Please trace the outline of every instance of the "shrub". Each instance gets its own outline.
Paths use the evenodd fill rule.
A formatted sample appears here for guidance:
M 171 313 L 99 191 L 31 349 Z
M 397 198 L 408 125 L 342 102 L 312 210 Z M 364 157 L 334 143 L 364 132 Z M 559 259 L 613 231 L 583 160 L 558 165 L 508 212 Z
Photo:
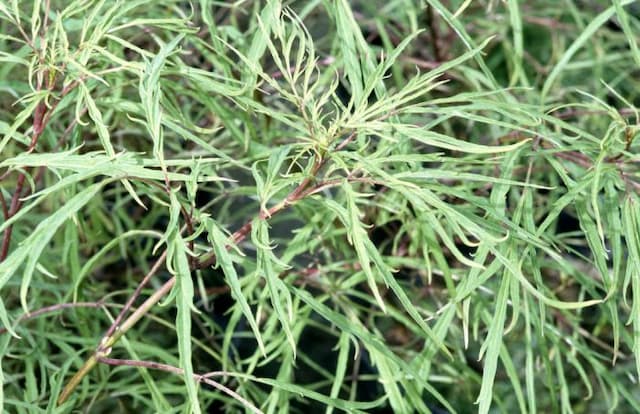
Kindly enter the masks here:
M 590 412 L 639 410 L 640 334 L 640 246 L 638 128 L 638 7 L 629 0 L 606 2 L 426 1 L 348 2 L 344 0 L 225 2 L 41 0 L 0 2 L 0 172 L 1 176 L 0 319 L 0 406 L 11 412 L 69 412 L 80 406 L 87 412 L 302 412 L 337 412 Z

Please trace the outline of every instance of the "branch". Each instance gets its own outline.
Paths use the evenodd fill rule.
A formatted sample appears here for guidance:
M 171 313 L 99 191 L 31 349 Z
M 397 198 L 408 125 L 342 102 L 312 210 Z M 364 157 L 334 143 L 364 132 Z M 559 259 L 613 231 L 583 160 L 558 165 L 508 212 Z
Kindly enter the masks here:
M 104 337 L 108 337 L 112 336 L 124 318 L 124 316 L 128 313 L 132 306 L 134 301 L 139 297 L 144 287 L 149 281 L 158 271 L 165 260 L 167 255 L 167 251 L 166 249 L 156 261 L 140 283 L 139 283 L 134 292 L 125 304 L 123 308 L 118 315 L 106 333 Z
M 124 334 L 140 319 L 172 289 L 176 282 L 176 276 L 173 276 L 157 290 L 119 326 L 120 322 L 135 300 L 140 294 L 143 287 L 158 270 L 166 257 L 166 250 L 155 263 L 150 271 L 145 277 L 107 332 L 96 350 L 67 384 L 58 398 L 58 405 L 63 404 L 85 376 L 90 372 L 93 367 L 110 353 L 111 349 Z M 294 203 L 317 191 L 317 187 L 312 186 L 320 169 L 325 165 L 328 158 L 318 156 L 314 162 L 309 175 L 281 202 L 266 211 L 259 211 L 258 219 L 266 220 L 281 212 Z M 252 220 L 246 222 L 243 226 L 231 235 L 227 249 L 245 239 L 252 229 Z M 212 251 L 204 255 L 199 261 L 194 263 L 192 270 L 208 267 L 216 263 L 216 256 Z M 354 139 L 356 133 L 352 133 L 337 146 L 335 150 L 341 150 Z M 328 185 L 321 182 L 320 187 L 324 188 Z
M 176 282 L 175 276 L 170 279 L 151 296 L 118 328 L 116 328 L 114 333 L 110 336 L 105 336 L 97 350 L 84 364 L 65 386 L 58 399 L 58 405 L 62 405 L 65 402 L 81 381 L 93 368 L 98 363 L 100 358 L 104 357 L 110 353 L 113 345 L 140 319 L 158 302 L 169 292 Z
M 47 107 L 44 97 L 37 106 L 33 114 L 32 135 L 31 140 L 26 152 L 30 153 L 34 151 L 39 139 L 51 118 L 52 113 L 54 112 L 62 98 L 75 89 L 80 81 L 75 81 L 63 88 L 58 100 L 53 103 L 50 107 Z M 26 177 L 27 171 L 22 171 L 17 179 L 15 192 L 12 197 L 10 206 L 5 219 L 7 220 L 17 214 L 22 205 L 22 194 Z M 0 262 L 5 260 L 9 251 L 12 235 L 13 223 L 5 229 L 0 250 Z M 38 92 L 42 90 L 42 81 L 40 80 L 37 87 Z M 53 87 L 55 82 L 51 82 L 47 87 L 50 92 Z M 43 76 L 48 77 L 48 70 Z M 30 190 L 28 188 L 26 194 L 29 194 Z
M 327 159 L 319 156 L 314 163 L 309 176 L 304 179 L 284 200 L 266 211 L 260 211 L 257 217 L 263 221 L 279 213 L 305 196 L 304 192 L 316 178 L 316 174 L 325 164 Z M 249 220 L 239 229 L 231 235 L 229 244 L 225 248 L 230 249 L 232 245 L 237 244 L 246 238 L 247 235 L 251 232 L 253 220 Z M 209 253 L 204 254 L 200 261 L 196 263 L 196 269 L 202 269 L 214 265 L 217 261 L 212 249 Z
M 114 366 L 123 366 L 138 367 L 159 370 L 172 373 L 177 375 L 184 376 L 184 370 L 178 367 L 166 364 L 150 361 L 146 361 L 123 359 L 115 359 L 104 357 L 98 358 L 98 362 Z M 217 382 L 210 379 L 213 376 L 222 376 L 227 374 L 225 373 L 214 372 L 216 373 L 202 374 L 193 374 L 193 378 L 199 382 L 203 382 L 225 393 L 238 401 L 251 411 L 257 414 L 262 414 L 263 412 L 250 402 L 229 388 Z

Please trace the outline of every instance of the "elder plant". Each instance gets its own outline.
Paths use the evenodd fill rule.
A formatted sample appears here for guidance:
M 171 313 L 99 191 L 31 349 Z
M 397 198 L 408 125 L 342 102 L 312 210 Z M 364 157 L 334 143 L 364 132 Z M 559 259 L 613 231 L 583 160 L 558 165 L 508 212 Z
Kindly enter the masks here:
M 578 411 L 640 409 L 636 384 L 640 370 L 640 241 L 638 147 L 637 11 L 631 1 L 559 8 L 555 3 L 427 1 L 349 2 L 345 0 L 222 2 L 46 0 L 0 3 L 0 162 L 2 210 L 0 260 L 0 407 L 13 412 L 67 412 L 81 406 L 93 412 L 135 409 L 154 412 L 229 410 L 270 413 L 309 410 L 363 412 Z

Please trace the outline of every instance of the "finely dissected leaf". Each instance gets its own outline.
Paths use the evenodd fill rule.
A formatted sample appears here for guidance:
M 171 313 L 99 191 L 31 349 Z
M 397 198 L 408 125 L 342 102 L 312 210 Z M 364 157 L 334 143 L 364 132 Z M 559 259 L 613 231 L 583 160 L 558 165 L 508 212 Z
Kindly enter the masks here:
M 510 84 L 513 85 L 517 83 L 519 78 L 525 86 L 528 84 L 523 67 L 524 51 L 523 32 L 522 21 L 518 3 L 517 0 L 509 0 L 508 3 L 510 19 L 511 25 L 513 29 L 514 45 L 515 52 L 513 57 L 514 63 L 514 70 Z
M 372 122 L 356 126 L 375 134 L 379 134 L 383 136 L 387 134 L 391 137 L 396 135 L 409 137 L 421 143 L 439 148 L 475 154 L 485 154 L 498 153 L 512 151 L 525 144 L 529 141 L 525 140 L 518 143 L 504 146 L 485 146 L 459 140 L 434 131 L 429 130 L 412 125 L 394 124 L 389 123 L 379 124 Z
M 632 305 L 628 324 L 632 324 L 633 328 L 633 347 L 636 363 L 636 371 L 640 376 L 640 221 L 637 216 L 640 206 L 640 200 L 635 196 L 630 196 L 626 198 L 623 208 L 623 218 L 625 238 L 629 249 L 629 256 L 625 278 L 631 280 L 632 292 Z
M 271 31 L 271 27 L 279 18 L 280 12 L 281 14 L 282 5 L 280 1 L 271 1 L 266 4 L 261 13 L 260 19 L 263 24 L 262 29 L 255 32 L 249 48 L 250 53 L 247 56 L 247 61 L 252 63 L 257 62 L 264 53 L 266 49 L 269 35 Z M 246 85 L 252 89 L 255 85 L 255 80 Z M 248 75 L 255 77 L 255 73 L 248 72 Z
M 82 83 L 80 87 L 84 101 L 87 103 L 88 112 L 94 123 L 101 143 L 108 157 L 111 158 L 115 157 L 115 151 L 111 142 L 111 138 L 107 128 L 104 123 L 102 115 L 98 109 L 86 86 Z M 144 207 L 144 205 L 137 195 L 129 181 L 123 178 L 122 183 L 128 192 L 136 201 L 140 205 Z
M 115 178 L 128 177 L 162 181 L 167 178 L 171 181 L 188 181 L 192 178 L 187 174 L 172 172 L 163 173 L 160 169 L 161 165 L 157 160 L 138 158 L 129 153 L 121 153 L 111 157 L 99 152 L 89 153 L 81 155 L 73 155 L 74 149 L 66 152 L 42 154 L 25 154 L 2 161 L 1 166 L 13 167 L 20 166 L 24 167 L 28 166 L 35 167 L 42 166 L 63 171 L 67 170 L 85 174 L 83 179 L 97 175 L 103 175 Z M 200 181 L 230 180 L 214 176 L 200 176 L 196 179 Z M 165 165 L 178 167 L 185 166 L 190 166 L 191 162 L 179 161 L 175 163 L 170 162 Z M 49 187 L 41 193 L 51 192 Z
M 146 118 L 147 129 L 153 141 L 153 154 L 159 162 L 162 169 L 166 172 L 166 167 L 164 163 L 164 145 L 162 129 L 162 112 L 160 102 L 161 97 L 160 74 L 161 70 L 164 65 L 167 58 L 182 40 L 184 35 L 180 34 L 167 44 L 162 47 L 158 54 L 154 57 L 152 61 L 147 63 L 145 70 L 140 80 L 139 92 Z
M 289 393 L 302 396 L 306 398 L 321 402 L 329 406 L 341 409 L 347 412 L 362 413 L 366 413 L 362 410 L 372 409 L 380 404 L 379 400 L 385 397 L 381 397 L 378 401 L 364 402 L 358 402 L 329 398 L 322 394 L 305 387 L 300 386 L 288 382 L 284 382 L 266 378 L 256 377 L 249 375 L 238 373 L 233 373 L 234 377 L 245 379 L 277 388 L 281 389 Z
M 522 285 L 527 291 L 547 305 L 560 309 L 577 309 L 596 305 L 604 301 L 601 299 L 595 299 L 583 301 L 567 302 L 560 301 L 546 296 L 535 288 L 527 279 L 523 274 L 520 268 L 520 265 L 507 259 L 504 255 L 494 249 L 493 252 L 499 262 L 501 262 Z
M 146 164 L 157 166 L 159 165 L 153 162 L 149 163 L 136 160 L 129 154 L 123 154 L 110 160 L 105 155 L 97 153 L 92 156 L 85 156 L 82 163 L 82 157 L 76 157 L 71 155 L 59 157 L 51 154 L 34 154 L 17 157 L 5 161 L 6 165 L 47 166 L 51 168 L 68 169 L 79 172 L 76 174 L 68 175 L 56 183 L 27 198 L 36 198 L 30 204 L 24 207 L 16 214 L 0 225 L 0 232 L 26 215 L 39 204 L 45 201 L 46 196 L 78 183 L 96 176 L 103 175 L 114 178 L 134 177 L 146 179 L 162 181 L 166 178 L 172 181 L 188 181 L 192 179 L 189 175 L 185 174 L 169 172 L 165 174 L 159 170 L 144 167 L 139 164 Z M 212 177 L 198 177 L 197 181 L 215 181 L 224 178 Z
M 252 167 L 252 174 L 256 183 L 256 187 L 258 195 L 261 201 L 261 211 L 265 212 L 268 210 L 266 206 L 269 200 L 277 193 L 290 184 L 285 180 L 278 180 L 281 168 L 291 150 L 291 146 L 283 146 L 270 154 L 267 165 L 267 173 L 265 178 L 263 179 L 260 172 L 258 171 L 257 162 Z
M 40 223 L 28 237 L 22 242 L 20 246 L 9 255 L 6 260 L 0 263 L 0 288 L 4 287 L 11 277 L 18 273 L 18 269 L 24 264 L 24 270 L 21 274 L 22 278 L 21 282 L 20 297 L 21 303 L 24 311 L 28 313 L 27 294 L 35 268 L 39 260 L 42 253 L 60 226 L 67 220 L 71 218 L 93 198 L 103 187 L 104 183 L 98 183 L 90 186 L 65 202 L 64 207 L 58 210 Z
M 369 256 L 369 252 L 367 248 L 370 242 L 367 234 L 360 221 L 360 213 L 356 205 L 355 194 L 349 185 L 344 184 L 343 188 L 347 197 L 347 207 L 346 211 L 342 211 L 343 215 L 350 239 L 357 253 L 360 265 L 367 278 L 368 284 L 378 304 L 383 311 L 386 311 L 384 301 L 380 295 L 375 276 L 371 267 L 371 263 L 373 259 Z M 376 262 L 376 267 L 380 264 Z
M 166 229 L 163 235 L 160 239 L 156 244 L 154 250 L 159 249 L 163 244 L 167 244 L 170 238 L 175 237 L 175 233 L 179 228 L 179 222 L 181 215 L 181 206 L 176 194 L 178 190 L 172 190 L 169 194 L 170 201 L 169 212 L 169 220 L 167 224 Z M 167 264 L 169 270 L 176 270 L 172 268 L 172 261 L 168 261 Z
M 102 116 L 93 98 L 92 98 L 86 85 L 81 84 L 80 89 L 82 93 L 82 97 L 87 105 L 89 115 L 95 124 L 98 136 L 107 156 L 112 157 L 115 155 L 115 151 L 111 142 L 111 138 Z
M 640 375 L 640 218 L 638 39 L 640 6 L 629 0 L 599 2 L 539 0 L 534 7 L 519 1 L 426 0 L 263 2 L 108 0 L 0 0 L 0 287 L 1 411 L 18 412 L 112 411 L 118 405 L 144 412 L 235 411 L 268 412 L 467 412 L 477 398 L 480 412 L 640 412 L 636 380 Z M 480 350 L 482 369 L 467 357 Z M 110 327 L 122 309 L 124 320 Z
M 509 285 L 511 282 L 511 276 L 505 273 L 502 278 L 499 291 L 496 299 L 495 310 L 489 325 L 489 330 L 481 348 L 479 358 L 483 359 L 484 364 L 481 389 L 476 403 L 480 405 L 478 409 L 481 414 L 489 412 L 493 396 L 492 390 L 494 385 L 498 359 L 502 345 L 502 338 L 506 316 L 507 304 L 509 293 Z
M 369 354 L 373 362 L 376 366 L 378 368 L 381 381 L 393 412 L 407 412 L 411 410 L 408 405 L 408 402 L 402 394 L 397 382 L 398 373 L 390 365 L 387 361 L 387 358 L 374 349 L 369 349 Z M 419 409 L 418 407 L 414 407 L 414 409 Z
M 201 413 L 196 386 L 196 382 L 193 376 L 191 328 L 191 312 L 193 305 L 194 290 L 189 266 L 187 249 L 185 243 L 176 227 L 175 226 L 168 241 L 170 253 L 166 257 L 172 262 L 171 266 L 177 279 L 176 287 L 177 291 L 176 300 L 177 311 L 176 320 L 176 332 L 178 339 L 178 344 L 180 360 L 180 366 L 184 371 L 184 378 L 191 407 L 193 413 Z
M 4 303 L 0 297 L 0 321 L 3 325 L 6 330 L 14 337 L 19 339 L 20 338 L 13 328 L 13 323 L 11 322 L 5 306 Z
M 342 332 L 340 335 L 338 344 L 339 354 L 337 361 L 336 371 L 334 381 L 331 388 L 330 395 L 331 398 L 337 398 L 346 373 L 348 356 L 350 352 L 350 338 L 348 333 Z M 328 407 L 325 414 L 331 414 L 333 411 L 333 407 Z
M 234 298 L 238 303 L 242 313 L 249 323 L 254 334 L 260 349 L 263 354 L 266 352 L 259 327 L 242 290 L 239 279 L 228 251 L 227 250 L 227 244 L 231 242 L 223 233 L 213 219 L 207 219 L 208 238 L 214 250 L 216 257 L 216 261 L 225 274 L 225 278 Z
M 426 0 L 426 2 L 438 12 L 447 23 L 456 33 L 468 49 L 474 50 L 475 46 L 474 42 L 466 31 L 464 27 L 458 19 L 438 0 Z M 497 83 L 491 71 L 487 66 L 482 56 L 478 53 L 474 53 L 473 56 L 475 60 L 480 67 L 483 73 L 486 77 L 486 82 L 491 84 L 497 90 Z
M 342 315 L 333 311 L 322 303 L 312 297 L 309 293 L 290 287 L 293 293 L 310 306 L 323 317 L 335 324 L 342 330 L 348 332 L 357 337 L 367 345 L 380 352 L 408 373 L 413 376 L 415 380 L 440 402 L 445 407 L 455 414 L 455 411 L 445 399 L 426 380 L 419 376 L 417 371 L 394 354 L 378 339 L 365 330 L 361 326 L 349 322 L 349 320 Z
M 282 267 L 287 265 L 280 262 L 272 252 L 273 246 L 270 245 L 267 223 L 261 219 L 257 219 L 253 221 L 252 230 L 252 240 L 257 250 L 257 271 L 264 275 L 270 294 L 270 300 L 284 331 L 292 351 L 295 359 L 296 351 L 296 342 L 293 336 L 291 326 L 294 322 L 291 298 L 284 282 L 279 278 L 274 266 Z
M 640 53 L 635 36 L 630 25 L 628 13 L 624 10 L 623 3 L 619 0 L 613 0 L 614 5 L 616 14 L 617 14 L 626 38 L 632 51 L 632 55 L 636 63 L 636 65 L 640 65 Z
M 595 17 L 564 53 L 560 59 L 546 79 L 541 93 L 543 97 L 547 95 L 552 87 L 557 78 L 578 50 L 584 45 L 600 26 L 607 22 L 615 13 L 616 9 L 616 6 L 610 6 Z M 619 7 L 633 3 L 635 0 L 624 0 L 617 5 Z
M 526 406 L 523 391 L 519 379 L 519 369 L 515 367 L 513 362 L 506 347 L 502 344 L 500 351 L 500 357 L 501 361 L 504 366 L 513 387 L 518 403 L 518 407 L 521 412 L 526 412 Z
M 351 199 L 349 208 L 346 209 L 334 202 L 327 201 L 327 206 L 337 213 L 349 231 L 349 235 L 356 251 L 360 265 L 361 265 L 378 304 L 384 312 L 385 308 L 384 302 L 378 291 L 376 279 L 377 274 L 386 285 L 390 287 L 402 304 L 405 309 L 422 329 L 427 336 L 437 345 L 439 349 L 449 356 L 449 351 L 434 334 L 423 318 L 407 296 L 404 290 L 395 279 L 376 248 L 368 237 L 363 229 L 359 219 L 359 215 L 354 196 L 346 183 L 343 187 L 346 193 Z M 374 274 L 371 263 L 374 263 L 376 274 Z
M 340 40 L 339 44 L 342 52 L 342 58 L 344 61 L 344 66 L 354 103 L 360 102 L 369 97 L 364 95 L 365 86 L 363 81 L 368 78 L 374 69 L 372 52 L 363 37 L 351 10 L 346 0 L 335 0 L 334 16 L 336 22 L 337 34 Z M 376 93 L 381 93 L 384 89 L 384 84 L 377 82 L 372 82 L 372 86 L 376 88 Z M 368 89 L 371 87 L 366 85 Z

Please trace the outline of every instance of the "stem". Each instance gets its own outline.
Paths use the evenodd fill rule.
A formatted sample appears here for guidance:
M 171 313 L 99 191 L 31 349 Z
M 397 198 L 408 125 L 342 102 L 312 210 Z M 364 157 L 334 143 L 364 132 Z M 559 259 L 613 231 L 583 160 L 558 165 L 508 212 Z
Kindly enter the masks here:
M 429 28 L 431 44 L 435 60 L 439 62 L 444 61 L 444 57 L 439 45 L 440 37 L 437 26 L 438 22 L 436 15 L 434 14 L 432 6 L 427 5 L 426 9 L 427 19 L 428 28 Z
M 316 178 L 316 174 L 325 163 L 327 158 L 317 158 L 312 168 L 310 175 L 303 180 L 284 200 L 266 211 L 260 211 L 258 217 L 262 220 L 272 217 L 304 197 L 305 191 Z M 251 232 L 253 220 L 249 220 L 239 229 L 231 235 L 230 242 L 227 246 L 227 249 L 231 248 L 231 245 L 236 244 L 245 239 L 247 235 Z M 212 266 L 216 261 L 215 253 L 211 252 L 204 254 L 200 261 L 196 263 L 196 268 L 200 269 Z
M 151 278 L 160 268 L 162 264 L 165 260 L 167 255 L 166 249 L 162 254 L 156 261 L 145 277 L 143 279 L 138 285 L 132 296 L 130 297 L 110 327 L 104 337 L 110 337 L 116 330 L 126 314 L 128 313 L 132 306 L 134 301 L 138 298 L 141 293 L 144 286 L 148 283 Z
M 88 374 L 97 363 L 98 361 L 96 354 L 93 354 L 76 373 L 69 381 L 63 390 L 58 399 L 57 405 L 62 405 L 68 398 L 73 391 L 79 384 L 84 377 Z
M 144 361 L 124 359 L 115 359 L 103 357 L 99 357 L 97 362 L 115 366 L 126 366 L 137 367 L 160 370 L 172 373 L 177 375 L 184 376 L 184 370 L 178 367 L 166 364 L 150 361 Z M 214 372 L 216 373 L 200 374 L 193 374 L 193 378 L 199 382 L 203 382 L 227 394 L 241 403 L 253 412 L 257 414 L 264 413 L 250 402 L 229 388 L 217 382 L 210 379 L 213 376 L 220 376 L 224 373 Z
M 21 204 L 21 195 L 26 177 L 26 172 L 21 172 L 18 177 L 16 185 L 16 189 L 12 197 L 7 219 L 11 218 L 14 215 L 19 211 Z M 0 262 L 4 261 L 7 257 L 10 245 L 12 234 L 13 225 L 9 225 L 5 230 L 3 237 L 2 244 L 0 251 Z
M 134 293 L 109 329 L 94 353 L 71 379 L 64 388 L 58 399 L 58 405 L 63 404 L 82 380 L 100 360 L 105 361 L 110 359 L 103 359 L 110 353 L 111 349 L 124 334 L 130 329 L 157 303 L 172 289 L 176 282 L 176 276 L 173 276 L 147 299 L 135 312 L 128 317 L 122 325 L 118 327 L 119 323 L 140 293 L 143 287 L 154 273 L 159 269 L 167 254 L 166 250 L 155 263 L 150 271 L 139 285 Z M 290 205 L 317 191 L 317 187 L 310 184 L 317 179 L 318 172 L 325 164 L 328 158 L 318 156 L 314 162 L 309 175 L 281 202 L 266 211 L 260 211 L 258 218 L 262 220 L 266 220 L 286 209 Z M 232 234 L 227 249 L 245 239 L 251 230 L 253 219 L 245 223 L 242 227 Z M 203 268 L 213 265 L 216 261 L 215 253 L 209 252 L 199 262 L 195 262 L 194 269 Z M 354 139 L 356 134 L 352 133 L 337 146 L 335 150 L 341 150 Z M 320 183 L 320 187 L 324 188 L 327 183 Z
M 58 399 L 58 405 L 62 405 L 69 397 L 85 376 L 89 373 L 99 360 L 109 354 L 113 345 L 132 327 L 164 296 L 169 292 L 176 282 L 175 276 L 170 279 L 162 286 L 137 309 L 126 320 L 118 330 L 117 328 L 112 335 L 104 337 L 95 353 L 91 356 L 68 382 L 61 393 Z
M 5 198 L 1 191 L 0 192 L 0 202 L 2 209 L 4 219 L 6 222 L 9 218 L 9 213 Z
M 58 99 L 49 107 L 47 107 L 44 97 L 34 110 L 32 127 L 33 134 L 29 145 L 27 149 L 27 153 L 33 152 L 39 139 L 50 120 L 53 113 L 64 97 L 75 89 L 81 81 L 77 80 L 63 88 Z M 16 188 L 11 201 L 11 205 L 5 220 L 7 220 L 16 214 L 20 209 L 22 205 L 22 193 L 27 172 L 23 171 L 18 177 L 16 184 Z M 0 262 L 3 262 L 7 257 L 11 241 L 13 224 L 6 228 L 3 237 L 2 244 L 0 248 Z M 42 91 L 42 77 L 38 81 L 37 90 Z M 48 91 L 51 92 L 55 82 L 51 82 L 47 86 Z M 44 71 L 43 77 L 48 77 L 48 71 Z M 45 6 L 49 8 L 49 1 Z

